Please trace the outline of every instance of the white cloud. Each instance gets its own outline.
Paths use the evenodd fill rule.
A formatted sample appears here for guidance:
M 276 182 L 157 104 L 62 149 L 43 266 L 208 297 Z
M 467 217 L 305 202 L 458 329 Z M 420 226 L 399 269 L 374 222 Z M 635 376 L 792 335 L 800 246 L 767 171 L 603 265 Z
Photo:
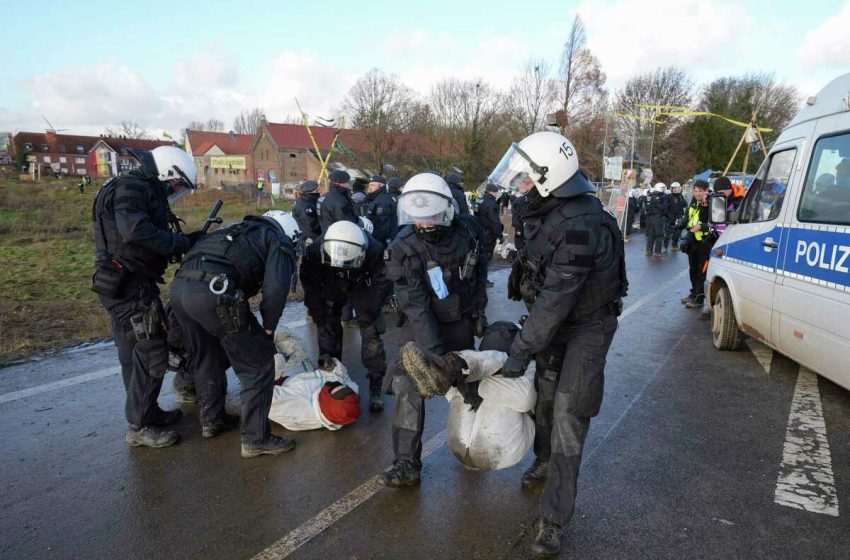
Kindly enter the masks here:
M 804 66 L 811 68 L 824 68 L 846 70 L 850 65 L 850 18 L 850 2 L 847 2 L 839 13 L 828 19 L 820 26 L 807 32 L 799 54 L 800 63 Z
M 742 53 L 747 52 L 756 39 L 752 34 L 742 33 L 742 29 L 758 30 L 752 17 L 736 2 L 725 0 L 584 0 L 577 9 L 585 24 L 589 47 L 599 59 L 611 85 L 618 88 L 629 78 L 639 73 L 652 70 L 660 66 L 679 66 L 691 72 L 726 71 Z

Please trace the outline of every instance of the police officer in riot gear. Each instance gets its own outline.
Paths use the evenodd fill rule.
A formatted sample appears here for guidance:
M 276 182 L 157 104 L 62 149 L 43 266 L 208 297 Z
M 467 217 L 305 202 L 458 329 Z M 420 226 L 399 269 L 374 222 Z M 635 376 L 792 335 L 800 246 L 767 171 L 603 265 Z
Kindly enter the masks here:
M 350 175 L 341 169 L 330 172 L 329 179 L 329 185 L 327 193 L 319 198 L 317 204 L 317 209 L 321 231 L 325 232 L 330 225 L 338 221 L 344 220 L 357 224 L 357 216 L 354 205 L 351 199 L 351 192 L 352 188 Z
M 300 195 L 293 208 L 292 214 L 297 223 L 299 228 L 302 233 L 302 238 L 312 241 L 321 234 L 321 229 L 317 212 L 317 204 L 319 197 L 319 186 L 316 181 L 308 180 L 303 180 L 300 185 Z
M 125 413 L 129 425 L 126 440 L 132 446 L 163 447 L 179 442 L 179 433 L 167 428 L 183 417 L 180 410 L 162 411 L 157 403 L 168 361 L 164 315 L 157 284 L 161 283 L 170 258 L 177 258 L 190 248 L 201 233 L 181 234 L 178 220 L 168 205 L 195 188 L 196 169 L 191 157 L 184 151 L 172 146 L 163 146 L 150 151 L 131 151 L 141 165 L 135 170 L 106 182 L 95 199 L 92 212 L 96 254 L 95 272 L 92 287 L 111 317 L 113 335 L 118 352 L 126 394 Z
M 483 232 L 483 236 L 481 240 L 481 255 L 484 262 L 484 266 L 489 270 L 489 265 L 492 260 L 495 247 L 497 242 L 503 242 L 503 225 L 500 218 L 500 207 L 497 201 L 497 197 L 499 193 L 499 186 L 492 183 L 487 183 L 484 194 L 476 206 L 475 216 L 477 217 L 482 227 Z M 489 288 L 494 285 L 488 279 L 487 284 Z
M 341 316 L 344 304 L 349 301 L 354 310 L 361 337 L 361 359 L 367 370 L 370 388 L 370 409 L 375 412 L 383 410 L 382 388 L 386 367 L 386 356 L 381 335 L 386 331 L 382 309 L 388 298 L 392 287 L 384 268 L 384 245 L 361 228 L 345 220 L 331 225 L 326 232 L 307 248 L 300 268 L 305 304 L 316 325 L 319 353 L 342 360 L 343 333 Z
M 398 198 L 400 196 L 402 188 L 404 183 L 401 179 L 397 177 L 393 177 L 388 180 L 387 185 L 387 190 L 393 201 L 393 202 L 397 204 Z
M 268 418 L 274 386 L 274 356 L 276 352 L 273 337 L 287 300 L 295 264 L 294 241 L 299 233 L 295 219 L 285 211 L 273 210 L 261 216 L 247 216 L 243 221 L 221 228 L 206 236 L 187 253 L 172 285 L 170 302 L 181 327 L 195 381 L 203 437 L 213 437 L 237 425 L 239 419 L 225 413 L 226 370 L 231 365 L 241 383 L 242 457 L 281 453 L 295 448 L 294 440 L 272 435 Z M 262 323 L 258 322 L 251 310 L 248 299 L 262 292 L 262 301 L 259 309 Z
M 386 252 L 385 261 L 388 276 L 393 281 L 400 310 L 407 318 L 405 339 L 414 341 L 421 350 L 437 354 L 474 347 L 474 336 L 482 336 L 487 326 L 485 311 L 487 302 L 486 285 L 486 270 L 481 262 L 479 240 L 481 236 L 480 225 L 471 215 L 455 215 L 452 193 L 445 181 L 435 173 L 421 173 L 407 181 L 398 203 L 398 219 L 402 228 Z M 412 379 L 400 367 L 394 367 L 392 385 L 396 400 L 393 428 L 394 465 L 383 474 L 383 484 L 394 487 L 419 485 L 424 418 L 423 401 Z
M 461 173 L 455 172 L 451 172 L 446 175 L 445 180 L 449 187 L 453 198 L 456 202 L 458 207 L 458 214 L 469 215 L 470 211 L 468 203 L 462 187 L 462 177 Z
M 672 241 L 672 250 L 677 251 L 679 250 L 680 225 L 682 222 L 688 204 L 681 193 L 682 189 L 680 183 L 674 182 L 670 186 L 671 193 L 667 196 L 667 208 L 665 228 L 663 243 L 663 250 L 669 250 Z
M 598 413 L 603 395 L 605 358 L 614 335 L 627 285 L 622 237 L 616 220 L 593 194 L 596 190 L 580 170 L 576 150 L 568 139 L 554 132 L 538 132 L 511 146 L 490 177 L 491 181 L 526 194 L 529 208 L 525 216 L 526 245 L 509 275 L 508 297 L 526 302 L 530 312 L 521 332 L 517 335 L 501 374 L 507 377 L 520 377 L 535 356 L 538 397 L 535 413 L 535 461 L 522 477 L 524 486 L 545 486 L 539 507 L 538 532 L 532 550 L 539 554 L 557 554 L 563 529 L 572 517 L 582 451 L 591 418 Z
M 374 228 L 373 237 L 385 245 L 389 243 L 396 235 L 398 228 L 398 223 L 396 213 L 396 203 L 387 190 L 385 177 L 375 174 L 367 186 L 367 193 L 368 200 L 364 208 L 363 216 L 367 217 L 373 224 Z

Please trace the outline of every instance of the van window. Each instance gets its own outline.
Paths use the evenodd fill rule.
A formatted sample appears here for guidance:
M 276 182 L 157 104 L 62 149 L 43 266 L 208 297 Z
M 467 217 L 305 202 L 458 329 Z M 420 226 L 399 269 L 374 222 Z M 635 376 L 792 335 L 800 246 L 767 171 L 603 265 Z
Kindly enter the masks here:
M 797 214 L 798 220 L 806 222 L 850 225 L 850 133 L 820 138 L 815 145 L 807 174 L 803 192 Z
M 771 154 L 769 162 L 762 166 L 752 184 L 742 205 L 740 221 L 752 223 L 775 220 L 780 213 L 792 171 L 797 149 L 792 148 Z

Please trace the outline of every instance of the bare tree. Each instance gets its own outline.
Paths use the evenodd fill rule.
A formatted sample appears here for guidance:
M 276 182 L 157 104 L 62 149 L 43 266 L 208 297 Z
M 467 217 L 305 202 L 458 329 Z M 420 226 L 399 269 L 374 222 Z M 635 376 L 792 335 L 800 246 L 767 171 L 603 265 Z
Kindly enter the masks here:
M 255 109 L 241 111 L 235 118 L 233 124 L 233 131 L 238 134 L 256 134 L 265 119 L 265 112 L 259 108 L 253 108 Z
M 558 96 L 558 87 L 556 82 L 550 78 L 551 65 L 543 59 L 527 61 L 519 75 L 515 77 L 505 101 L 505 110 L 510 117 L 514 128 L 517 135 L 526 136 L 532 133 L 543 129 L 546 124 L 546 118 Z
M 560 93 L 559 110 L 557 116 L 558 124 L 562 134 L 570 136 L 576 120 L 581 118 L 588 107 L 597 104 L 606 93 L 604 87 L 606 79 L 598 60 L 586 46 L 586 37 L 584 25 L 579 15 L 575 15 L 561 55 L 560 74 Z
M 212 132 L 225 132 L 225 127 L 223 121 L 217 119 L 211 118 L 206 121 L 204 130 Z
M 411 120 L 412 110 L 415 106 L 415 92 L 401 82 L 396 75 L 382 73 L 379 69 L 372 69 L 352 86 L 343 102 L 342 109 L 352 127 L 363 132 L 370 145 L 369 164 L 378 172 L 382 169 L 388 155 L 404 148 L 398 144 L 401 139 L 398 133 L 407 132 L 411 129 Z
M 616 93 L 614 105 L 616 112 L 632 117 L 618 117 L 613 120 L 616 132 L 622 140 L 623 147 L 630 151 L 633 137 L 635 150 L 646 159 L 664 158 L 667 150 L 671 149 L 670 136 L 682 123 L 682 119 L 670 117 L 666 112 L 676 111 L 675 107 L 688 107 L 692 97 L 693 83 L 685 71 L 676 67 L 657 68 L 651 72 L 639 75 L 629 80 L 622 89 Z M 663 179 L 671 179 L 659 176 Z
M 150 135 L 135 121 L 121 121 L 120 125 L 116 127 L 107 127 L 105 130 L 105 135 L 114 138 L 122 137 L 132 139 L 149 139 Z

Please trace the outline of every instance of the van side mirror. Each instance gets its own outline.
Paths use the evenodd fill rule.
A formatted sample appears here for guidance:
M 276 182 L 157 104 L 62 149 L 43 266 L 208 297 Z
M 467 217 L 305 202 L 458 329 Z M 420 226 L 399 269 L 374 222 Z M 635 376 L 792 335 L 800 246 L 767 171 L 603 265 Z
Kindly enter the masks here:
M 709 203 L 709 222 L 712 224 L 727 224 L 727 210 L 728 204 L 725 196 L 720 194 L 710 196 Z

